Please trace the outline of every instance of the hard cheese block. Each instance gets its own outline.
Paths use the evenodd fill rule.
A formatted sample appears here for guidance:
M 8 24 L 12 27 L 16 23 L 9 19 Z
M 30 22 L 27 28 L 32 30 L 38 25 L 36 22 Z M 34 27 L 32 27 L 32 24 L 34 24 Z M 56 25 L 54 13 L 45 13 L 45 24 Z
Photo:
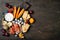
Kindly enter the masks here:
M 28 14 L 27 17 L 28 20 L 30 18 L 30 14 Z
M 22 31 L 23 33 L 27 32 L 30 26 L 29 24 L 25 24 L 23 25 L 22 26 Z
M 22 19 L 26 19 L 27 15 L 28 15 L 28 11 L 25 11 L 22 17 L 24 18 Z
M 24 20 L 25 21 L 30 18 L 30 14 L 29 16 L 28 11 L 25 11 L 22 17 Z

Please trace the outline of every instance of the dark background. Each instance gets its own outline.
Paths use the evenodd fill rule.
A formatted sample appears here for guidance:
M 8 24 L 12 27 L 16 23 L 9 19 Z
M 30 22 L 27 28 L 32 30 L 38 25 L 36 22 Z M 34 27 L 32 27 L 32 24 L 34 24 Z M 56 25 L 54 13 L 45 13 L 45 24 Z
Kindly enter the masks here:
M 34 22 L 36 23 L 32 24 L 32 26 L 29 31 L 29 32 L 25 34 L 25 37 L 27 38 L 23 39 L 22 40 L 60 40 L 60 0 L 29 0 L 31 1 L 27 0 L 31 5 L 32 5 L 30 9 L 32 9 L 34 12 L 34 14 L 32 14 L 32 17 L 34 17 L 36 21 Z M 0 29 L 2 29 L 1 23 L 2 13 L 3 12 L 7 10 L 6 6 L 5 8 L 5 3 L 8 2 L 9 4 L 18 6 L 19 5 L 24 1 L 22 0 L 0 0 Z M 18 38 L 13 36 L 9 37 L 5 37 L 1 35 L 2 34 L 0 30 L 0 39 L 1 40 L 21 40 L 21 39 Z

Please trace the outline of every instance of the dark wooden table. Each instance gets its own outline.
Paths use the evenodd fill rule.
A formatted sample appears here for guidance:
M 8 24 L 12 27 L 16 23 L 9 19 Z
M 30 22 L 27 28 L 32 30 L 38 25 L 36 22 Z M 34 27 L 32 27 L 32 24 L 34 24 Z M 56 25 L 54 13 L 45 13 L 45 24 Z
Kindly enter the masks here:
M 32 26 L 29 31 L 29 32 L 25 34 L 26 39 L 20 39 L 16 37 L 13 36 L 9 37 L 3 37 L 1 34 L 2 34 L 0 30 L 0 39 L 1 40 L 60 40 L 60 1 L 58 0 L 31 0 L 29 1 L 31 2 L 27 1 L 32 5 L 30 9 L 34 10 L 34 14 L 32 14 L 32 17 L 34 17 L 36 21 L 34 22 L 36 23 L 32 24 Z M 0 29 L 2 28 L 1 24 L 2 12 L 7 10 L 4 4 L 7 2 L 12 5 L 20 6 L 19 5 L 24 1 L 20 0 L 0 0 Z

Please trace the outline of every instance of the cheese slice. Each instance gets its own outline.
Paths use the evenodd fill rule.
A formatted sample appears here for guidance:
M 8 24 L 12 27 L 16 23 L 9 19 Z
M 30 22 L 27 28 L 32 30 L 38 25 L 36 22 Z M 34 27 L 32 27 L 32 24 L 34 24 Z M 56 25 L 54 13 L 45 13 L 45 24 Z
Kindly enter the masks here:
M 23 33 L 27 32 L 30 26 L 29 24 L 24 24 L 26 25 L 22 25 L 22 31 Z

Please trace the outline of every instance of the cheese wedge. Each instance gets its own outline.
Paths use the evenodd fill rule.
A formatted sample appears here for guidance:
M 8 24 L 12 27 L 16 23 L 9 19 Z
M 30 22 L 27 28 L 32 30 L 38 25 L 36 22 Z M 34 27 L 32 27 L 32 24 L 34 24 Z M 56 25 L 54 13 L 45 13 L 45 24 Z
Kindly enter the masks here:
M 26 20 L 28 15 L 28 11 L 25 11 L 23 15 L 22 14 L 22 18 L 24 19 L 25 22 Z
M 30 18 L 30 14 L 28 14 L 27 17 L 28 20 Z
M 27 32 L 30 26 L 29 24 L 25 24 L 23 25 L 22 26 L 22 32 L 25 33 Z

